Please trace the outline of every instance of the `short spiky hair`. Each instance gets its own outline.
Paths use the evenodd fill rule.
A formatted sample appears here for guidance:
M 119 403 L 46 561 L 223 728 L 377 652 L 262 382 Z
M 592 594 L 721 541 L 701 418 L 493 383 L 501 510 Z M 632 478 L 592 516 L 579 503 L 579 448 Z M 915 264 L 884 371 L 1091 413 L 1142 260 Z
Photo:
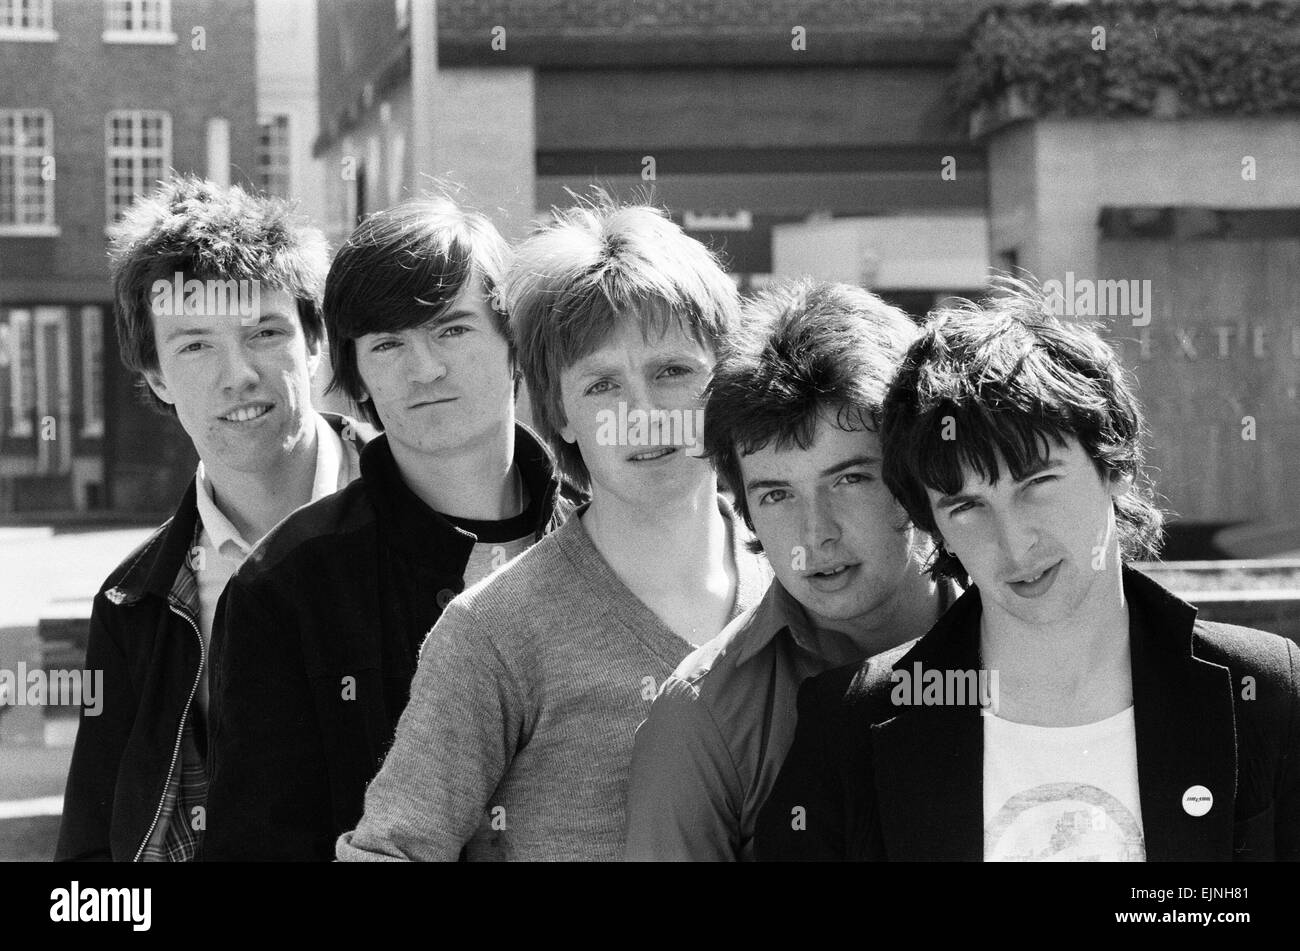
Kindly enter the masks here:
M 325 318 L 332 342 L 331 355 L 333 374 L 330 390 L 340 390 L 352 400 L 371 423 L 382 426 L 371 401 L 361 399 L 367 394 L 357 365 L 356 340 L 364 335 L 410 329 L 435 318 L 455 300 L 467 283 L 477 277 L 492 300 L 504 276 L 509 248 L 495 226 L 481 214 L 463 209 L 448 197 L 438 196 L 409 201 L 369 215 L 357 226 L 337 254 L 329 270 L 324 297 Z M 515 355 L 510 325 L 503 311 L 494 305 L 496 327 L 509 344 L 509 359 L 514 365 Z
M 945 494 L 959 493 L 968 470 L 994 484 L 999 478 L 999 457 L 1017 482 L 1068 437 L 1075 437 L 1102 476 L 1132 477 L 1132 487 L 1114 501 L 1122 555 L 1127 560 L 1156 554 L 1163 519 L 1143 478 L 1143 418 L 1130 381 L 1115 354 L 1089 323 L 1064 323 L 1051 313 L 1050 303 L 1036 284 L 1001 276 L 993 281 L 994 295 L 979 304 L 964 300 L 932 314 L 919 340 L 910 349 L 886 398 L 882 429 L 883 479 L 917 526 L 931 534 L 938 546 L 930 571 L 934 577 L 966 581 L 967 573 L 957 558 L 943 549 L 926 488 Z
M 560 392 L 560 373 L 600 347 L 621 321 L 634 321 L 646 335 L 676 325 L 715 353 L 738 317 L 738 292 L 709 249 L 686 234 L 660 209 L 649 205 L 620 205 L 599 189 L 592 198 L 564 211 L 554 210 L 554 220 L 519 245 L 505 285 L 505 304 L 513 325 L 523 373 L 532 398 L 536 425 L 557 458 L 557 469 L 573 487 L 589 491 L 590 475 L 577 446 L 566 442 L 560 434 L 567 423 Z
M 297 219 L 286 201 L 249 194 L 237 186 L 223 186 L 192 176 L 176 176 L 134 202 L 110 233 L 110 260 L 115 302 L 114 309 L 121 358 L 127 367 L 139 374 L 156 373 L 159 367 L 151 308 L 151 288 L 156 280 L 171 281 L 177 272 L 198 280 L 249 280 L 290 294 L 297 300 L 299 320 L 309 347 L 324 339 L 320 308 L 322 287 L 328 266 L 328 249 L 323 233 Z M 142 389 L 151 405 L 167 414 L 175 409 L 157 398 L 141 379 Z
M 753 524 L 745 496 L 741 458 L 766 447 L 809 449 L 820 417 L 825 414 L 845 431 L 878 430 L 885 395 L 897 365 L 920 331 L 903 312 L 860 287 L 803 280 L 783 282 L 768 289 L 742 306 L 740 325 L 725 345 L 708 389 L 704 435 L 705 451 L 736 498 L 736 508 L 752 530 Z

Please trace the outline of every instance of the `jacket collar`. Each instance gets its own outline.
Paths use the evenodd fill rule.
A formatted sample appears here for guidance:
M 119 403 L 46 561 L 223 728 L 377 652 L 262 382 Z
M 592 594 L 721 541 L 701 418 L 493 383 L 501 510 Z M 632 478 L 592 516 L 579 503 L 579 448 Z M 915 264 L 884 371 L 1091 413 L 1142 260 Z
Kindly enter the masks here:
M 419 559 L 432 559 L 447 573 L 460 575 L 476 541 L 472 534 L 459 528 L 420 500 L 402 479 L 385 434 L 373 439 L 361 454 L 362 483 L 380 521 L 380 532 L 386 542 L 409 557 Z M 540 499 L 539 519 L 534 531 L 538 539 L 551 527 L 552 517 L 556 513 L 559 489 L 548 453 L 535 435 L 524 425 L 516 423 L 514 459 L 531 498 Z
M 196 481 L 192 478 L 174 514 L 142 545 L 116 585 L 106 591 L 105 596 L 114 604 L 132 604 L 149 595 L 165 599 L 179 585 L 184 586 L 186 580 L 179 577 L 182 573 L 192 574 L 187 557 L 195 544 L 199 520 Z M 375 435 L 374 427 L 337 413 L 323 412 L 319 413 L 331 427 L 359 450 Z
M 1236 773 L 1236 748 L 1232 685 L 1227 669 L 1194 656 L 1196 609 L 1137 571 L 1125 566 L 1122 579 L 1129 612 L 1139 789 L 1147 861 L 1230 859 L 1231 855 Z M 983 723 L 977 705 L 957 707 L 908 707 L 891 719 L 872 726 L 875 780 L 887 853 L 891 859 L 980 861 L 983 857 Z M 924 669 L 979 670 L 979 590 L 971 587 L 935 626 L 894 664 L 892 669 L 912 671 L 918 661 Z M 1185 791 L 1198 784 L 1207 787 L 1215 797 L 1210 813 L 1198 818 L 1188 815 L 1181 804 Z

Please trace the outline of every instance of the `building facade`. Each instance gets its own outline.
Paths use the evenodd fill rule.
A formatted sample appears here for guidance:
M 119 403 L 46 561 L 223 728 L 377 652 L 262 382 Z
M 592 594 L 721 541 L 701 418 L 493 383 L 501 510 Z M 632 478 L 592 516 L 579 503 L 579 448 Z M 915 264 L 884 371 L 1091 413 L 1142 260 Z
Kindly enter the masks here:
M 316 123 L 315 8 L 308 0 L 0 0 L 0 520 L 103 513 L 149 518 L 169 510 L 193 471 L 195 456 L 178 423 L 149 409 L 118 358 L 107 269 L 107 228 L 130 202 L 172 171 L 288 194 L 320 195 L 309 150 Z M 275 27 L 267 43 L 259 42 L 259 21 Z

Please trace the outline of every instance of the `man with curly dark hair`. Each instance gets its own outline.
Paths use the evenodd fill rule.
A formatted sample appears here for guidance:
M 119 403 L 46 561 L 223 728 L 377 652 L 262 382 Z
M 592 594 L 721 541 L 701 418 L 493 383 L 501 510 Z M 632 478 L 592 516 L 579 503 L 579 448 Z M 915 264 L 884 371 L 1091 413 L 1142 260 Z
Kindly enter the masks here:
M 885 401 L 882 435 L 885 483 L 938 548 L 931 573 L 971 582 L 968 590 L 921 640 L 804 682 L 794 744 L 759 820 L 757 853 L 761 859 L 822 859 L 1008 861 L 1232 861 L 1300 858 L 1300 650 L 1276 635 L 1196 618 L 1197 611 L 1129 564 L 1153 553 L 1162 521 L 1142 474 L 1144 426 L 1132 383 L 1109 346 L 1086 324 L 1060 322 L 1037 287 L 1007 278 L 985 304 L 966 303 L 939 311 L 907 354 Z
M 205 826 L 208 648 L 218 601 L 231 575 L 255 543 L 295 509 L 338 490 L 358 476 L 363 423 L 312 409 L 312 378 L 322 356 L 321 294 L 329 261 L 324 236 L 295 219 L 288 204 L 191 177 L 176 177 L 136 202 L 113 231 L 111 250 L 117 331 L 123 363 L 138 375 L 146 400 L 181 423 L 201 461 L 174 515 L 112 572 L 93 601 L 86 667 L 104 672 L 103 706 L 83 709 L 68 780 L 56 858 L 63 860 L 186 861 L 194 857 Z

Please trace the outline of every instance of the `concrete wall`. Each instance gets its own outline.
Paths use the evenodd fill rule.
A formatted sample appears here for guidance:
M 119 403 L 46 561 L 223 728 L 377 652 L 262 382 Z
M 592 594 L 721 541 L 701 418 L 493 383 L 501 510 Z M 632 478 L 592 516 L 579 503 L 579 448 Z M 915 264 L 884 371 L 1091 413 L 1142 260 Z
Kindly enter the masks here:
M 989 139 L 990 244 L 995 255 L 1014 248 L 1021 264 L 1041 279 L 1063 279 L 1067 271 L 1092 278 L 1098 271 L 1097 220 L 1102 206 L 1199 206 L 1234 209 L 1300 207 L 1300 177 L 1294 173 L 1300 146 L 1300 118 L 1222 118 L 1197 119 L 1049 119 L 1011 124 L 992 133 Z M 1242 161 L 1248 155 L 1256 160 L 1257 180 L 1242 180 Z

